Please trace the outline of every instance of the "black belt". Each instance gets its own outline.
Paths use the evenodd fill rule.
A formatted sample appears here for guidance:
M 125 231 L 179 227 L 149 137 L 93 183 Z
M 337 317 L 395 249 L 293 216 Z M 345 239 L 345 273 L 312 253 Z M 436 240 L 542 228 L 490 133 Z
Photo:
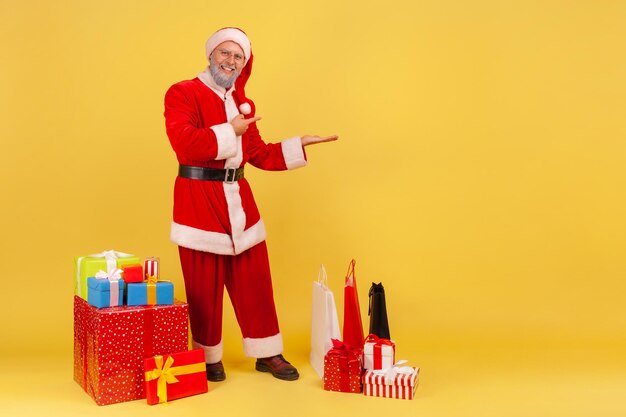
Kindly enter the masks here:
M 244 178 L 244 167 L 235 168 L 219 169 L 183 165 L 179 165 L 179 170 L 178 175 L 184 178 L 197 180 L 216 181 L 222 181 L 228 183 L 232 183 Z

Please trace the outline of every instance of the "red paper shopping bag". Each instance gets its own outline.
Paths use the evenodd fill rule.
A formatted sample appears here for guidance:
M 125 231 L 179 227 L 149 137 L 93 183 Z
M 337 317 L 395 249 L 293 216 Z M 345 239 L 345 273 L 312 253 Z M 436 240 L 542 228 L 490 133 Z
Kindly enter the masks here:
M 353 259 L 350 263 L 345 280 L 344 295 L 344 313 L 343 336 L 343 342 L 348 345 L 355 348 L 363 348 L 364 336 L 356 283 L 355 272 L 355 260 Z

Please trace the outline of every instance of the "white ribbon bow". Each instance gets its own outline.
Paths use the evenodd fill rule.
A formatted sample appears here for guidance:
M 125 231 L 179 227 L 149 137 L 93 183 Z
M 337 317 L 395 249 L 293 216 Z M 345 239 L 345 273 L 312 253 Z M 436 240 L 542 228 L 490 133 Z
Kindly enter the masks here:
M 107 279 L 110 281 L 117 281 L 121 279 L 122 270 L 117 268 L 114 268 L 108 272 L 102 271 L 104 270 L 100 270 L 95 274 L 95 278 L 100 279 Z
M 110 305 L 111 307 L 119 305 L 119 281 L 121 278 L 122 269 L 114 268 L 111 271 L 107 272 L 100 270 L 95 274 L 95 279 L 107 279 L 110 284 Z
M 385 369 L 372 371 L 375 375 L 380 376 L 384 376 L 386 384 L 391 384 L 395 381 L 397 374 L 411 374 L 416 370 L 412 367 L 408 366 L 397 366 L 409 362 L 406 360 L 399 360 L 392 367 Z

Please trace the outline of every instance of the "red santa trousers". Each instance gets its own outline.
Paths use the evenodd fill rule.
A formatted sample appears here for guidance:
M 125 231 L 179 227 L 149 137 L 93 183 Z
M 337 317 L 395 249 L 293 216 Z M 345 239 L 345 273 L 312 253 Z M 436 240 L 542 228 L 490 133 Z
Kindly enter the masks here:
M 256 358 L 273 356 L 282 353 L 283 349 L 282 337 L 280 333 L 273 297 L 272 283 L 266 243 L 264 241 L 237 255 L 221 255 L 189 249 L 179 246 L 179 253 L 185 284 L 194 347 L 199 347 L 204 350 L 206 363 L 215 363 L 221 360 L 223 352 L 222 337 L 223 291 L 226 285 L 243 338 L 244 352 L 247 356 Z

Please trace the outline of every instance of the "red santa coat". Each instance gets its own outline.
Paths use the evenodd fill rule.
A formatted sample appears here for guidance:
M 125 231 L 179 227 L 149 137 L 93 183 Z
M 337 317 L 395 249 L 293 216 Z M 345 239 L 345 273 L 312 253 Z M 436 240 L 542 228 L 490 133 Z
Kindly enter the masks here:
M 250 124 L 246 132 L 241 136 L 237 137 L 229 121 L 239 113 L 239 105 L 245 102 L 250 104 L 252 112 L 248 117 L 254 117 L 255 105 L 245 97 L 244 86 L 251 72 L 252 58 L 245 66 L 234 87 L 227 91 L 215 83 L 208 70 L 199 74 L 197 78 L 177 83 L 170 87 L 165 97 L 165 114 L 167 134 L 180 164 L 213 168 L 237 168 L 249 163 L 263 170 L 284 170 L 297 168 L 306 165 L 306 158 L 299 136 L 274 144 L 266 144 L 262 139 L 255 123 Z M 236 255 L 265 240 L 266 233 L 249 184 L 245 178 L 233 183 L 214 181 L 195 180 L 177 177 L 174 190 L 173 222 L 171 228 L 171 240 L 178 245 L 192 249 L 224 255 Z

